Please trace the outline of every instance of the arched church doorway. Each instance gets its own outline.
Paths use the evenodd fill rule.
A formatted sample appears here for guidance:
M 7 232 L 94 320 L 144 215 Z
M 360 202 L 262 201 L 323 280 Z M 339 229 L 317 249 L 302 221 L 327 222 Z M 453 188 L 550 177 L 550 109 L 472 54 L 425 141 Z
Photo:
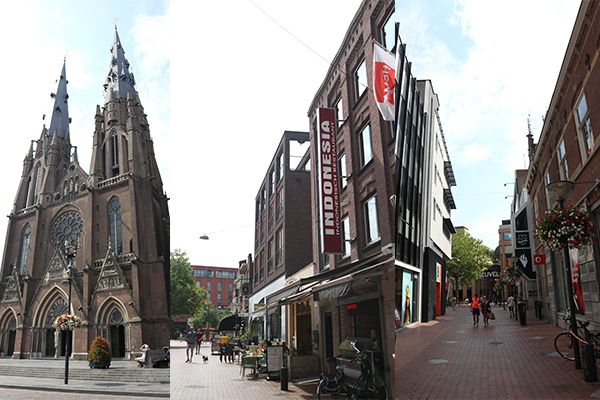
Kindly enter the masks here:
M 54 327 L 45 330 L 46 334 L 46 347 L 44 352 L 45 356 L 61 356 L 59 357 L 65 356 L 66 352 L 67 335 L 67 331 L 56 331 Z M 56 352 L 58 348 L 58 355 Z
M 128 356 L 129 342 L 129 321 L 124 307 L 120 301 L 113 297 L 109 297 L 100 305 L 96 319 L 97 323 L 96 328 L 96 335 L 108 339 L 111 354 L 113 358 L 123 358 Z
M 68 312 L 66 297 L 61 290 L 52 290 L 41 303 L 34 318 L 34 322 L 32 342 L 32 353 L 34 357 L 51 357 L 64 356 L 66 353 L 67 331 L 56 331 L 54 323 L 58 316 Z
M 14 353 L 16 337 L 16 320 L 11 311 L 3 319 L 0 324 L 0 354 L 6 357 L 11 357 Z
M 112 357 L 117 358 L 123 358 L 125 355 L 125 328 L 123 324 L 123 318 L 122 314 L 119 310 L 115 308 L 112 312 L 109 321 L 109 340 L 111 349 Z

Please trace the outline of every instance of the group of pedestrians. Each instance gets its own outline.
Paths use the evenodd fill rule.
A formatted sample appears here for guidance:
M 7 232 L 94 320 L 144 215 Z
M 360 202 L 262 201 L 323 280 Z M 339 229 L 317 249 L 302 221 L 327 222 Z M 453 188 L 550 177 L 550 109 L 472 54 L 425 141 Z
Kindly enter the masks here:
M 479 326 L 480 315 L 483 315 L 484 326 L 489 326 L 489 321 L 496 318 L 491 309 L 491 303 L 489 299 L 485 296 L 480 298 L 477 294 L 474 294 L 471 305 L 471 309 L 473 317 L 473 325 L 477 327 Z
M 186 339 L 187 346 L 186 347 L 186 363 L 191 363 L 193 358 L 194 351 L 196 355 L 202 354 L 200 352 L 203 339 L 203 333 L 200 329 L 196 330 L 190 327 L 187 332 Z

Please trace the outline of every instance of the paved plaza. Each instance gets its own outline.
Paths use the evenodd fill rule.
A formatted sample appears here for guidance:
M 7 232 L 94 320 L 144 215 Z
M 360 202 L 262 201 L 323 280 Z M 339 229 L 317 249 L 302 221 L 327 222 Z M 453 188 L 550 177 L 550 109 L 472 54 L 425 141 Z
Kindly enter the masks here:
M 484 327 L 481 319 L 479 327 L 474 327 L 469 308 L 460 307 L 455 311 L 449 308 L 446 316 L 412 329 L 405 329 L 397 334 L 396 345 L 395 399 L 581 399 L 600 398 L 600 384 L 583 382 L 583 371 L 574 369 L 574 363 L 564 359 L 555 352 L 553 340 L 562 329 L 535 319 L 530 313 L 526 326 L 521 326 L 518 321 L 508 318 L 508 312 L 499 307 L 493 309 L 497 318 L 489 327 Z
M 296 386 L 290 382 L 288 391 L 280 391 L 280 381 L 269 381 L 262 377 L 258 379 L 250 378 L 242 378 L 240 371 L 240 365 L 236 363 L 232 364 L 220 363 L 218 355 L 210 356 L 210 344 L 203 344 L 201 353 L 209 357 L 208 363 L 204 364 L 201 356 L 195 355 L 191 364 L 185 362 L 186 358 L 185 342 L 171 341 L 171 399 L 178 400 L 215 399 L 240 400 L 251 400 L 284 399 L 297 400 L 316 399 L 315 391 L 316 385 Z
M 46 399 L 61 398 L 70 399 L 83 398 L 92 399 L 141 398 L 148 399 L 169 397 L 169 369 L 139 369 L 133 361 L 112 361 L 110 369 L 90 369 L 87 361 L 70 361 L 68 386 L 64 384 L 64 359 L 21 360 L 7 359 L 0 359 L 0 388 L 1 398 L 8 398 L 3 395 L 9 393 L 16 393 L 17 397 L 9 398 L 38 399 Z

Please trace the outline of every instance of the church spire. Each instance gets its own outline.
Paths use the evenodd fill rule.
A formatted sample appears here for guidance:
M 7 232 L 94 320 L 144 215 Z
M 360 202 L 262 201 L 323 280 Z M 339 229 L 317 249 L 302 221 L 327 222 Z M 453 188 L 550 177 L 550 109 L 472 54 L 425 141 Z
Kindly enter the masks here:
M 129 63 L 125 57 L 124 51 L 122 47 L 116 25 L 115 27 L 115 35 L 113 45 L 111 49 L 111 63 L 104 87 L 105 91 L 105 101 L 108 102 L 114 99 L 121 98 L 125 99 L 130 92 L 135 99 L 135 80 L 133 74 L 129 72 Z
M 49 133 L 51 135 L 56 135 L 61 138 L 65 139 L 69 142 L 69 124 L 70 120 L 68 110 L 68 103 L 67 84 L 68 82 L 66 78 L 66 59 L 65 57 L 60 77 L 58 81 L 58 87 L 56 93 L 51 93 L 51 96 L 54 100 L 50 124 Z

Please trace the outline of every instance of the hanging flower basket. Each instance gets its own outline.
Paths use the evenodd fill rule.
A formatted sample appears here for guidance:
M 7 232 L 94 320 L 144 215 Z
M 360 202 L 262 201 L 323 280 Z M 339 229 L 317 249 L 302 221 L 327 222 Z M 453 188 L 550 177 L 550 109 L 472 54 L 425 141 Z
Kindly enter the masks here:
M 81 326 L 81 320 L 78 316 L 70 314 L 62 314 L 56 318 L 55 323 L 56 328 L 62 330 L 73 330 Z
M 565 208 L 563 209 L 554 209 L 546 211 L 538 222 L 536 233 L 541 240 L 548 246 L 555 250 L 559 250 L 567 248 L 577 248 L 591 243 L 592 239 L 593 227 L 589 218 L 585 213 L 573 208 Z

